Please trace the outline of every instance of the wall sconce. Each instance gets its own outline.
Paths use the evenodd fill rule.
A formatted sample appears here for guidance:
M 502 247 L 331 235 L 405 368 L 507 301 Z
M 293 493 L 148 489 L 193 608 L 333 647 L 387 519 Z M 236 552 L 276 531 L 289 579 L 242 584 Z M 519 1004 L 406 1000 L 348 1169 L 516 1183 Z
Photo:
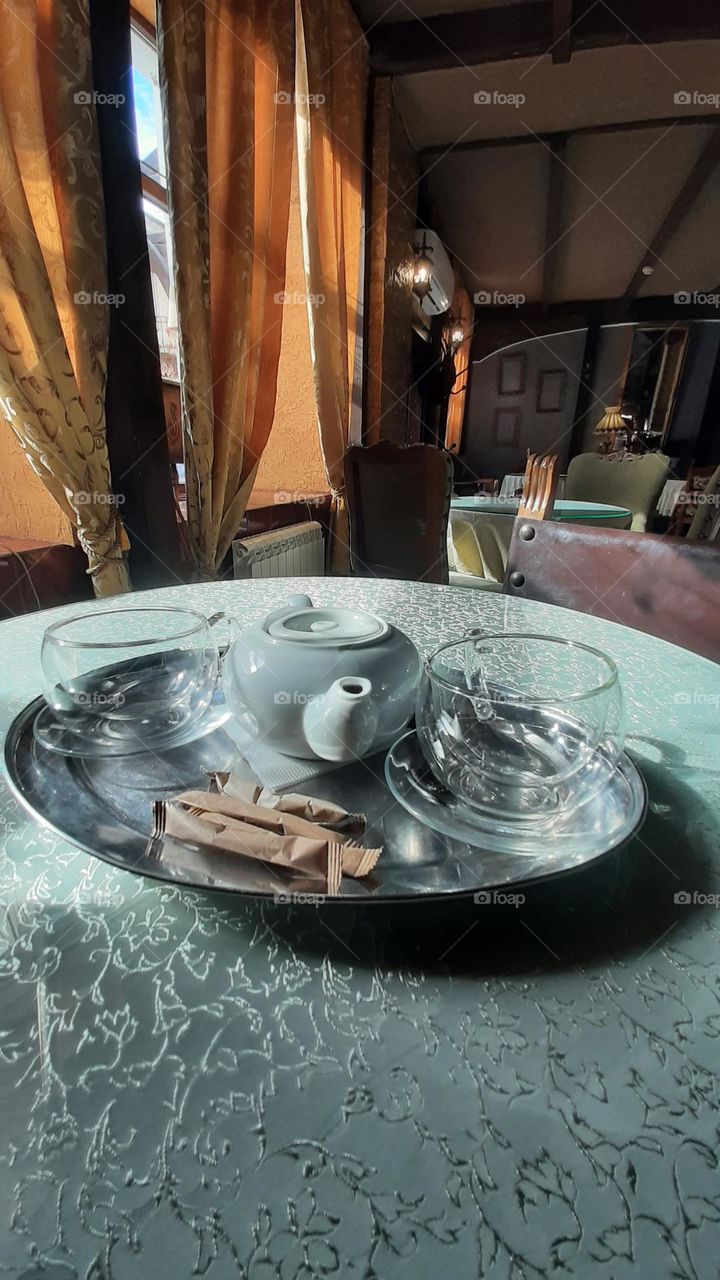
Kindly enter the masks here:
M 450 340 L 453 348 L 459 348 L 465 340 L 465 335 L 462 328 L 458 325 L 456 325 L 451 329 Z
M 413 291 L 421 302 L 429 293 L 431 288 L 432 266 L 430 255 L 432 251 L 427 244 L 424 235 L 422 243 L 416 250 L 413 272 Z

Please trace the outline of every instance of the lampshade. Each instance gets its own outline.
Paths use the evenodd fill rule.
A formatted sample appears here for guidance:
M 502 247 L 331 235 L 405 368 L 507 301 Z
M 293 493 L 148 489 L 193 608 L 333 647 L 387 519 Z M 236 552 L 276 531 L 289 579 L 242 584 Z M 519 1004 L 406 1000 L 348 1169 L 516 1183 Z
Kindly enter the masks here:
M 621 416 L 620 409 L 620 405 L 612 406 L 606 408 L 604 415 L 595 427 L 595 434 L 616 433 L 626 429 L 627 425 Z

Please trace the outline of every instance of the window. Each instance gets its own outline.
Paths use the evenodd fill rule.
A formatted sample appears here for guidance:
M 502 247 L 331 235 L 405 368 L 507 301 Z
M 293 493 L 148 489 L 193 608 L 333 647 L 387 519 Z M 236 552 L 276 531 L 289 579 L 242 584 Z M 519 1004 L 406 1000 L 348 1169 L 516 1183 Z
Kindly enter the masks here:
M 174 265 L 167 192 L 167 171 L 159 81 L 158 55 L 154 38 L 133 21 L 132 32 L 132 54 L 136 128 L 144 197 L 143 201 L 162 376 L 165 382 L 179 382 L 179 351 L 177 306 L 174 277 Z

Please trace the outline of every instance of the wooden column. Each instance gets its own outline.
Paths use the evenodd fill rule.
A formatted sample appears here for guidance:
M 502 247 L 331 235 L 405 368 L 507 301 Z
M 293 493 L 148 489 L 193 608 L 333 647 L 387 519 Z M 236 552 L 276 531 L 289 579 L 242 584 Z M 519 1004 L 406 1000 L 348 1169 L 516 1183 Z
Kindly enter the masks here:
M 572 47 L 573 0 L 553 0 L 553 35 L 552 58 L 553 63 L 558 64 L 568 63 L 571 57 Z
M 387 252 L 387 214 L 389 199 L 390 113 L 392 105 L 392 83 L 390 77 L 373 77 L 371 92 L 368 98 L 368 135 L 369 179 L 367 188 L 366 257 L 366 334 L 364 380 L 364 442 L 370 445 L 380 439 L 380 420 L 382 409 L 382 364 L 385 305 L 385 275 Z
M 587 331 L 580 380 L 578 384 L 576 402 L 568 453 L 568 461 L 582 451 L 583 444 L 585 421 L 593 400 L 593 386 L 602 321 L 600 313 L 592 313 L 587 317 Z

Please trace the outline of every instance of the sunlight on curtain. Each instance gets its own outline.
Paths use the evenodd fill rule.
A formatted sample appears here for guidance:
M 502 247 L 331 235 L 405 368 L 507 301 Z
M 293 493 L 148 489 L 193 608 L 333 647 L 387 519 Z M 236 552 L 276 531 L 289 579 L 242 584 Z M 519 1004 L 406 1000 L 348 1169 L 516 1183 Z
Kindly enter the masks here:
M 293 140 L 293 0 L 211 0 L 189 7 L 184 0 L 161 0 L 158 5 L 160 66 L 168 145 L 169 190 L 173 224 L 180 334 L 188 524 L 197 575 L 214 577 L 242 519 L 273 420 L 281 336 Z
M 301 207 L 309 319 L 319 431 L 325 466 L 334 501 L 330 564 L 334 572 L 348 572 L 347 522 L 344 500 L 343 456 L 348 443 L 355 366 L 356 340 L 363 288 L 362 271 L 364 156 L 368 77 L 367 43 L 347 0 L 296 0 L 296 108 Z
M 98 140 L 92 92 L 90 31 L 86 4 L 81 0 L 13 0 L 12 7 L 0 2 L 0 358 L 0 427 L 9 422 L 31 465 L 75 527 L 88 559 L 96 595 L 110 595 L 130 588 L 124 554 L 129 544 L 112 499 L 104 410 L 107 346 L 105 226 Z

